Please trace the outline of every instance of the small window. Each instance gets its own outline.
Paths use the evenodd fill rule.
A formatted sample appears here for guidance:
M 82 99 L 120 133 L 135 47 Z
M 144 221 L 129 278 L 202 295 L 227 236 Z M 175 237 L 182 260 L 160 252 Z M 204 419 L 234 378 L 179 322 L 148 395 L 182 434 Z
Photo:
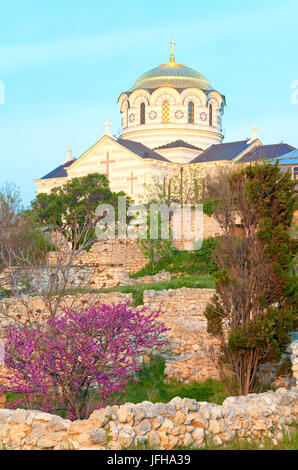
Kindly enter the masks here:
M 194 123 L 194 104 L 191 100 L 188 105 L 188 123 Z
M 293 179 L 294 181 L 298 180 L 298 167 L 293 167 Z
M 162 122 L 165 123 L 169 123 L 170 121 L 170 104 L 168 100 L 165 100 L 162 105 Z
M 213 124 L 213 109 L 211 104 L 210 103 L 209 110 L 209 125 L 212 126 Z
M 145 103 L 142 103 L 140 107 L 140 124 L 145 124 Z

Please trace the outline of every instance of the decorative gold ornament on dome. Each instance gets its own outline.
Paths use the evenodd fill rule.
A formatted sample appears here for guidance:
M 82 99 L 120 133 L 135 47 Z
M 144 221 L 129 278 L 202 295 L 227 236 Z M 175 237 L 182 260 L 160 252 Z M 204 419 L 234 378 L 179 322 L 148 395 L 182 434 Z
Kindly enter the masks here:
M 156 89 L 165 86 L 181 89 L 194 87 L 203 90 L 211 90 L 213 89 L 209 81 L 202 75 L 193 69 L 190 68 L 181 63 L 175 62 L 174 46 L 177 45 L 172 37 L 170 40 L 171 51 L 170 62 L 164 63 L 140 76 L 136 81 L 133 87 L 129 91 L 131 92 L 137 89 L 143 88 L 146 89 Z
M 171 49 L 171 53 L 170 62 L 175 62 L 174 50 L 174 46 L 177 44 L 175 43 L 173 38 L 170 39 Z

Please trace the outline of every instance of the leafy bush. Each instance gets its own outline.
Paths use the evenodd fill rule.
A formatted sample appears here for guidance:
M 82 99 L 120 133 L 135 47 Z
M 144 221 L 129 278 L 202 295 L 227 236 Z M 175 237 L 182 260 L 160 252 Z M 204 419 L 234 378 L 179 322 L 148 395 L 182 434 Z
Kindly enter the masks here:
M 120 304 L 112 306 L 102 305 L 92 307 L 82 313 L 69 310 L 47 321 L 44 325 L 16 327 L 11 325 L 8 329 L 5 356 L 5 363 L 9 372 L 8 385 L 0 385 L 0 395 L 5 392 L 13 392 L 17 398 L 8 405 L 14 409 L 20 406 L 56 413 L 65 410 L 68 418 L 84 419 L 89 417 L 93 410 L 102 407 L 106 402 L 108 396 L 115 392 L 123 392 L 128 379 L 134 371 L 139 369 L 138 358 L 150 347 L 164 344 L 161 334 L 167 330 L 157 319 L 159 312 L 145 313 L 145 308 L 137 310 L 129 308 L 127 304 Z
M 218 206 L 219 202 L 218 198 L 213 200 L 209 200 L 205 202 L 204 201 L 203 207 L 203 211 L 206 215 L 211 216 L 213 215 L 214 211 L 214 209 Z
M 162 257 L 153 268 L 151 263 L 147 264 L 144 268 L 137 273 L 131 276 L 135 278 L 147 275 L 152 275 L 157 273 L 162 270 L 165 270 L 169 272 L 175 272 L 191 274 L 213 274 L 218 268 L 211 255 L 212 251 L 218 246 L 218 238 L 211 237 L 204 240 L 201 248 L 194 251 L 184 251 L 174 250 L 172 254 Z

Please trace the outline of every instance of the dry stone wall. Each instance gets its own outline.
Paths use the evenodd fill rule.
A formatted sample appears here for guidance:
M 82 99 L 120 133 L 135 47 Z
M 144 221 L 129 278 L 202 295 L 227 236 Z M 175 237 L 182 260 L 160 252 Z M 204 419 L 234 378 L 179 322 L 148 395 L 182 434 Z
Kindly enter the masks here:
M 128 239 L 111 239 L 107 240 L 100 240 L 95 243 L 88 252 L 84 251 L 75 261 L 75 264 L 86 266 L 104 266 L 114 265 L 123 266 L 125 270 L 131 273 L 136 273 L 146 266 L 149 260 L 144 254 L 140 245 L 136 240 Z M 218 235 L 222 232 L 214 217 L 203 214 L 203 239 Z M 175 247 L 182 250 L 186 249 L 190 250 L 193 249 L 194 238 L 188 239 L 182 238 L 178 240 L 174 240 Z M 50 264 L 55 264 L 56 253 L 51 251 L 49 258 Z M 192 218 L 191 225 L 191 230 L 194 234 L 194 218 Z
M 214 289 L 181 288 L 176 290 L 168 290 L 160 291 L 148 290 L 144 291 L 144 305 L 151 309 L 161 309 L 160 317 L 169 330 L 167 333 L 168 343 L 161 352 L 166 360 L 166 365 L 165 374 L 167 379 L 172 379 L 188 383 L 192 381 L 203 381 L 209 378 L 219 378 L 217 370 L 211 357 L 211 346 L 216 349 L 218 345 L 216 341 L 211 335 L 207 333 L 207 321 L 204 313 L 206 306 L 210 301 L 215 293 Z
M 140 245 L 134 240 L 125 240 L 115 239 L 113 240 L 108 240 L 96 241 L 88 252 L 85 251 L 75 259 L 74 263 L 83 266 L 100 266 L 98 267 L 116 265 L 121 266 L 130 273 L 134 273 L 139 271 L 148 263 L 148 259 L 144 256 Z M 51 252 L 49 258 L 49 263 L 53 265 L 55 262 L 56 256 L 55 252 Z
M 0 444 L 8 449 L 48 449 L 52 450 L 83 449 L 103 450 L 108 449 L 125 449 L 147 444 L 153 449 L 171 449 L 182 445 L 186 446 L 203 447 L 206 439 L 218 445 L 229 443 L 237 437 L 245 440 L 270 438 L 275 445 L 282 439 L 284 431 L 289 431 L 292 424 L 298 419 L 298 389 L 279 389 L 275 392 L 227 398 L 221 406 L 205 402 L 198 402 L 192 399 L 176 397 L 168 403 L 152 403 L 148 401 L 137 404 L 127 403 L 121 406 L 113 406 L 94 411 L 88 420 L 72 421 L 57 416 L 37 411 L 21 410 L 0 410 Z

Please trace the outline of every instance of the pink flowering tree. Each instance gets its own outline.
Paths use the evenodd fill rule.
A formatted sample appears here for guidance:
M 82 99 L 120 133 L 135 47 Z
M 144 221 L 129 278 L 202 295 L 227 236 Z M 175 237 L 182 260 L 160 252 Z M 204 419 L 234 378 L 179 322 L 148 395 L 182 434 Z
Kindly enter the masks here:
M 83 312 L 76 312 L 69 310 L 48 320 L 45 325 L 25 326 L 20 327 L 12 326 L 8 329 L 5 357 L 5 365 L 10 375 L 9 384 L 0 388 L 0 394 L 9 391 L 16 393 L 21 398 L 10 405 L 14 407 L 23 406 L 50 412 L 66 411 L 70 419 L 84 419 L 89 417 L 92 411 L 105 405 L 109 396 L 115 392 L 123 392 L 129 378 L 133 372 L 141 368 L 139 359 L 146 349 L 164 344 L 165 325 L 158 321 L 159 311 L 151 313 L 144 308 L 140 309 L 131 308 L 126 304 L 117 304 L 112 306 L 104 305 L 94 306 Z

